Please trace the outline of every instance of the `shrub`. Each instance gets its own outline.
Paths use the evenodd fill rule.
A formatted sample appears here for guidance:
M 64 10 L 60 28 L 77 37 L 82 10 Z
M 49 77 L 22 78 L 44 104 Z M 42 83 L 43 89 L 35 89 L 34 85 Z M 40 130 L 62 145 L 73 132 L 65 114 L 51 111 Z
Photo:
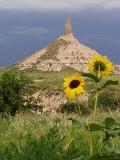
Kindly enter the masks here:
M 41 113 L 42 115 L 43 111 L 43 108 L 44 106 L 42 101 L 40 97 L 34 98 L 33 96 L 29 95 L 25 98 L 25 103 L 24 104 L 27 110 L 33 111 L 31 112 L 34 113 Z
M 101 110 L 108 111 L 110 108 L 110 110 L 114 110 L 119 109 L 120 100 L 119 99 L 120 95 L 119 97 L 119 91 L 116 91 L 112 88 L 107 88 L 109 89 L 105 89 L 104 92 L 103 90 L 99 96 L 98 101 L 98 105 Z M 92 109 L 93 107 L 95 102 L 95 98 L 94 95 L 91 95 L 89 101 L 89 105 Z
M 10 71 L 5 72 L 1 77 L 0 82 L 0 113 L 5 114 L 9 114 L 13 116 L 15 115 L 17 111 L 23 109 L 24 107 L 24 101 L 21 93 L 24 89 L 26 85 L 27 81 L 27 79 L 24 75 L 16 73 L 17 72 Z

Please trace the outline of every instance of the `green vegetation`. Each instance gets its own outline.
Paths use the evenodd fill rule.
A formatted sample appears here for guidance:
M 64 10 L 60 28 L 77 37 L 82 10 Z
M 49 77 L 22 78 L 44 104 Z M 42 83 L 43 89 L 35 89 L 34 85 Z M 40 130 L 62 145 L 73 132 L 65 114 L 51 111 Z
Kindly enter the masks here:
M 6 119 L 1 120 L 0 125 L 0 159 L 3 160 L 77 160 L 75 159 L 82 160 L 119 160 L 120 156 L 120 137 L 118 136 L 118 132 L 120 135 L 120 130 L 117 130 L 120 128 L 119 124 L 114 124 L 119 122 L 118 112 L 113 112 L 111 116 L 116 117 L 117 121 L 114 121 L 111 117 L 111 119 L 106 120 L 106 128 L 109 123 L 110 128 L 106 129 L 106 132 L 99 127 L 104 127 L 104 119 L 108 116 L 100 114 L 97 120 L 97 124 L 89 124 L 87 119 L 91 120 L 91 116 L 86 119 L 86 117 L 81 118 L 77 117 L 70 116 L 66 117 L 67 116 L 62 116 L 59 118 L 55 118 L 55 116 L 46 115 L 42 116 L 35 115 L 29 114 L 20 115 L 20 114 L 15 117 L 10 117 Z M 85 127 L 83 123 L 88 124 L 89 127 Z M 116 132 L 111 130 L 116 129 Z M 107 130 L 109 131 L 107 135 Z M 107 137 L 109 139 L 104 139 Z
M 38 89 L 58 90 L 57 89 L 63 90 L 63 83 L 64 77 L 75 73 L 76 72 L 80 73 L 74 69 L 73 69 L 69 67 L 68 67 L 64 69 L 59 72 L 55 71 L 44 71 L 46 72 L 34 70 L 32 69 L 33 70 L 28 70 L 22 71 L 16 70 L 13 66 L 12 70 L 16 72 L 21 74 L 21 73 L 27 77 L 31 80 L 31 84 L 29 84 L 31 88 Z M 114 74 L 109 77 L 113 80 L 120 80 L 120 75 L 114 75 Z M 92 85 L 91 81 L 88 81 L 87 79 L 87 88 L 91 89 L 91 85 Z M 0 71 L 0 76 L 6 71 L 10 69 L 8 68 L 9 69 L 4 69 Z M 116 88 L 119 89 L 119 87 Z M 109 78 L 104 78 L 107 79 Z M 119 85 L 120 87 L 120 82 Z
M 67 68 L 59 72 L 55 71 L 48 71 L 44 72 L 40 71 L 29 71 L 25 72 L 27 71 L 23 71 L 21 72 L 27 76 L 27 77 L 33 81 L 34 82 L 30 84 L 30 88 L 39 89 L 46 90 L 44 89 L 53 90 L 59 90 L 57 89 L 63 90 L 63 83 L 64 77 L 70 74 L 72 74 L 76 72 L 77 71 L 69 67 L 67 67 Z
M 29 112 L 17 113 L 13 118 L 9 115 L 5 118 L 1 116 L 0 119 L 0 160 L 120 160 L 120 113 L 119 109 L 120 105 L 120 83 L 116 86 L 110 86 L 101 92 L 99 96 L 98 103 L 98 107 L 101 112 L 97 113 L 97 119 L 94 121 L 91 113 L 92 101 L 94 94 L 94 90 L 95 84 L 90 80 L 86 79 L 86 89 L 90 94 L 90 99 L 88 103 L 88 108 L 91 109 L 90 113 L 86 110 L 81 111 L 89 114 L 81 114 L 81 118 L 78 114 L 72 114 L 70 113 L 67 117 L 66 113 L 58 115 L 57 114 L 47 113 L 42 114 L 42 110 L 41 99 L 34 99 L 28 96 L 24 101 L 24 107 L 33 111 L 40 111 L 40 114 L 33 114 Z M 29 80 L 25 88 L 25 93 L 31 90 L 36 91 L 39 89 L 46 90 L 63 90 L 63 80 L 65 76 L 75 73 L 75 69 L 67 68 L 59 72 L 48 72 L 30 71 L 28 72 L 24 71 L 15 73 L 13 72 L 4 72 L 2 69 L 1 79 L 2 81 L 4 76 L 8 78 L 3 81 L 4 87 L 0 89 L 11 91 L 13 91 L 6 95 L 9 99 L 8 103 L 10 107 L 17 103 L 17 107 L 21 105 L 17 101 L 21 100 L 21 93 L 24 94 L 23 90 L 24 86 L 20 87 L 19 86 L 21 83 L 23 78 L 21 79 L 18 78 L 21 74 L 26 76 Z M 70 104 L 70 112 L 77 113 L 78 111 L 74 102 Z M 120 80 L 120 76 L 113 75 L 108 78 L 115 81 Z M 61 106 L 61 112 L 64 112 L 68 106 L 67 104 Z M 17 94 L 15 87 L 13 87 L 16 81 L 19 89 Z M 102 81 L 106 81 L 109 79 L 106 78 Z M 0 108 L 1 107 L 5 106 L 0 104 Z M 81 109 L 85 109 L 83 105 Z M 0 96 L 3 97 L 2 93 Z
M 30 109 L 34 110 L 32 111 L 36 111 L 38 110 L 42 112 L 42 108 L 41 99 L 39 97 L 36 99 L 35 99 L 31 96 L 26 94 L 27 90 L 27 86 L 28 87 L 30 82 L 32 82 L 27 77 L 22 74 L 15 72 L 9 70 L 9 71 L 4 72 L 1 76 L 0 83 L 0 113 L 2 116 L 6 116 L 10 115 L 14 116 L 18 111 L 24 111 Z
M 27 82 L 27 78 L 20 74 L 19 76 L 17 73 L 10 71 L 5 72 L 1 77 L 0 82 L 0 113 L 4 114 L 8 114 L 15 115 L 18 110 L 22 110 L 24 108 L 24 104 L 23 95 L 22 97 L 21 93 L 25 87 L 25 86 Z

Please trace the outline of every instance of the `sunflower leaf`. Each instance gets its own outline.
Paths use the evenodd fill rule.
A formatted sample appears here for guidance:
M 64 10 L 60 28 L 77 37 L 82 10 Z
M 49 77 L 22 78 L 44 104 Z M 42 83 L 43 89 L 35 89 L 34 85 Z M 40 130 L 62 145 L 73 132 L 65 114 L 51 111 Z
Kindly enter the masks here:
M 107 117 L 104 122 L 106 127 L 106 128 L 110 128 L 114 126 L 115 124 L 115 120 L 113 118 L 109 117 Z
M 114 154 L 112 153 L 112 155 L 106 155 L 106 153 L 104 155 L 99 155 L 99 154 L 94 155 L 92 157 L 90 157 L 90 160 L 113 160 L 114 159 L 115 160 L 115 158 L 118 158 L 119 154 Z M 116 159 L 117 160 L 117 159 Z M 119 160 L 119 159 L 118 160 Z
M 96 82 L 97 83 L 101 80 L 98 78 L 96 78 L 98 77 L 90 73 L 84 73 L 82 72 L 81 74 L 82 76 L 90 79 Z
M 120 130 L 118 129 L 119 130 L 109 131 L 108 133 L 110 137 L 115 137 L 120 136 Z
M 84 127 L 85 125 L 83 121 L 82 123 L 82 121 L 71 118 L 67 119 L 70 120 L 71 120 L 73 125 L 79 127 Z
M 91 131 L 99 131 L 103 129 L 103 126 L 100 125 L 95 123 L 93 123 L 89 124 L 87 127 L 86 125 L 86 129 L 90 130 Z
M 120 126 L 120 121 L 118 119 L 116 122 L 117 127 L 118 126 Z
M 117 81 L 110 80 L 106 81 L 102 87 L 102 88 L 112 85 L 116 85 L 120 82 L 118 81 Z

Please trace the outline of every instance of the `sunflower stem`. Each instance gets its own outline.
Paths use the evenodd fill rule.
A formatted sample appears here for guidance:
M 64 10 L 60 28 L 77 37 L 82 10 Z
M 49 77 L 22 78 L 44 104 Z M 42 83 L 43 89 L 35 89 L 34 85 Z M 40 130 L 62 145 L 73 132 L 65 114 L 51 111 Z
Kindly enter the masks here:
M 89 142 L 88 140 L 89 144 L 89 155 L 92 156 L 93 154 L 93 141 L 92 134 L 90 130 L 89 124 L 89 120 L 87 120 L 87 123 L 89 135 Z
M 67 108 L 67 117 L 69 113 L 69 101 L 68 99 Z
M 81 108 L 79 103 L 78 102 L 78 106 L 79 116 L 81 113 Z
M 98 89 L 98 85 L 99 83 L 97 81 L 96 85 L 96 89 L 95 102 L 94 110 L 93 117 L 93 121 L 95 121 L 96 117 L 97 107 L 99 94 Z M 97 78 L 100 78 L 100 66 L 97 74 Z
M 93 119 L 95 122 L 96 116 L 97 108 L 98 98 L 99 95 L 97 90 L 95 97 L 95 103 L 94 110 Z
M 81 115 L 81 109 L 78 96 L 76 96 L 77 98 L 77 104 L 79 115 Z

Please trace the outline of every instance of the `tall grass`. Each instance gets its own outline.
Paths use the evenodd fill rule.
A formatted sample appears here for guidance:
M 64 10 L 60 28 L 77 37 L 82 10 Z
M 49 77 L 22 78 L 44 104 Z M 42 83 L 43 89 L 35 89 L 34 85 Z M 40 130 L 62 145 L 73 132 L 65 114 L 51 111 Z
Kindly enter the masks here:
M 25 114 L 23 115 L 18 115 L 15 117 L 10 117 L 7 119 L 1 119 L 0 124 L 0 160 L 86 160 L 93 159 L 97 160 L 96 156 L 90 158 L 91 136 L 92 138 L 92 149 L 93 155 L 97 155 L 99 152 L 99 155 L 105 154 L 109 154 L 109 151 L 105 151 L 107 147 L 112 149 L 119 153 L 120 149 L 120 137 L 113 138 L 115 139 L 110 139 L 109 143 L 104 144 L 102 140 L 104 136 L 102 132 L 93 132 L 91 133 L 80 126 L 81 125 L 72 124 L 68 117 L 55 118 L 54 116 L 38 116 L 30 114 Z M 107 115 L 101 114 L 97 121 L 101 125 L 102 121 Z M 120 113 L 116 112 L 111 115 L 119 118 L 119 114 Z M 78 118 L 78 120 L 85 122 L 87 118 Z M 111 159 L 112 155 L 111 157 L 110 155 L 109 160 Z M 105 160 L 107 159 L 102 158 Z

